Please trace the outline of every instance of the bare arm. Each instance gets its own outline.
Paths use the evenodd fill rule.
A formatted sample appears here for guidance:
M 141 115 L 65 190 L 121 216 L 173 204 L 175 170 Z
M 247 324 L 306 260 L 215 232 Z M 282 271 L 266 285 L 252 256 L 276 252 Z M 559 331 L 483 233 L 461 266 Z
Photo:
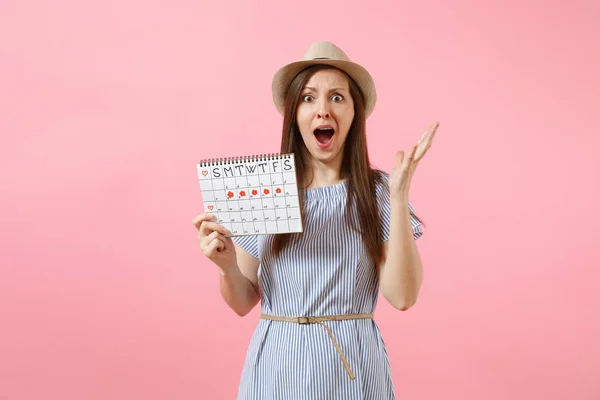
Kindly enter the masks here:
M 407 310 L 416 303 L 422 282 L 423 268 L 419 253 L 416 245 L 412 225 L 408 195 L 412 179 L 419 163 L 430 147 L 438 127 L 440 123 L 434 122 L 406 156 L 403 151 L 397 152 L 394 166 L 390 175 L 389 183 L 390 197 L 390 223 L 389 240 L 383 246 L 383 257 L 379 267 L 380 287 L 385 298 L 396 308 L 400 310 Z
M 258 285 L 257 270 L 258 272 L 259 261 L 243 249 L 234 243 L 237 261 L 237 265 L 229 269 L 225 272 L 221 269 L 220 284 L 220 288 L 222 296 L 225 301 L 238 315 L 243 316 L 249 313 L 260 300 Z
M 203 213 L 193 219 L 193 223 L 198 231 L 198 240 L 199 246 L 207 258 L 220 268 L 220 289 L 223 299 L 238 315 L 243 316 L 250 312 L 260 300 L 258 288 L 257 275 L 259 261 L 232 241 L 228 229 L 214 222 L 214 215 L 207 213 Z
M 416 303 L 422 281 L 423 269 L 419 253 L 415 241 L 411 224 L 408 201 L 392 199 L 391 204 L 390 229 L 389 240 L 383 243 L 383 256 L 379 268 L 380 285 L 381 291 L 388 302 L 396 308 L 403 311 L 408 309 Z

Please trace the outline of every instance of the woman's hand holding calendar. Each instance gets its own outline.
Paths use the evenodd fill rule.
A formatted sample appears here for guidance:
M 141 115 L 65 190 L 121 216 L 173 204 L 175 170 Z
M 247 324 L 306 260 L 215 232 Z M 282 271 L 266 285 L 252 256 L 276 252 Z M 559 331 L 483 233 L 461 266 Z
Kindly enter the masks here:
M 203 253 L 208 258 L 220 268 L 224 274 L 226 273 L 237 265 L 235 248 L 231 237 L 225 237 L 232 234 L 226 228 L 219 224 L 211 221 L 214 216 L 209 213 L 202 213 L 193 219 L 193 223 L 198 231 L 198 236 L 199 246 Z

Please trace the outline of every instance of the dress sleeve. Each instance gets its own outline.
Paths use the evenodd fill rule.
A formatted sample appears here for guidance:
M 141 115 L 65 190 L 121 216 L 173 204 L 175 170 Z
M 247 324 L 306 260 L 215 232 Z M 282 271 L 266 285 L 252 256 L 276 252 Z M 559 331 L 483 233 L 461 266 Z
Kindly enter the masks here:
M 379 214 L 382 230 L 382 242 L 389 241 L 391 208 L 389 186 L 389 175 L 386 173 L 382 173 L 376 183 L 376 196 L 379 210 Z M 411 204 L 408 204 L 410 215 L 410 217 L 414 240 L 419 239 L 423 233 L 420 221 L 416 218 L 416 214 Z
M 258 249 L 258 244 L 257 235 L 250 235 L 246 236 L 238 236 L 231 238 L 235 243 L 254 257 L 258 259 L 259 258 Z

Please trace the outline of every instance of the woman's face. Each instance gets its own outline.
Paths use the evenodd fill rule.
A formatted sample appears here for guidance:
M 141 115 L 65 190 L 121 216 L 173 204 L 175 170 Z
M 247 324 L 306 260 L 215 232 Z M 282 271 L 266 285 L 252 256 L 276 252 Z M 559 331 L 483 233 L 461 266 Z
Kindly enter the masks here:
M 354 106 L 349 87 L 349 82 L 343 73 L 335 69 L 319 70 L 310 78 L 301 93 L 297 111 L 297 123 L 304 142 L 308 150 L 314 159 L 324 163 L 329 163 L 342 157 L 344 144 L 354 117 Z

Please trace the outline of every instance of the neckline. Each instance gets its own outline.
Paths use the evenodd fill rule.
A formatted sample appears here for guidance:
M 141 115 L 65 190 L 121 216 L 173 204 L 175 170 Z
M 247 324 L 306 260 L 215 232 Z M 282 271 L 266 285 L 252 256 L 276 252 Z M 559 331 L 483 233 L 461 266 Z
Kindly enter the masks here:
M 320 187 L 312 188 L 308 188 L 302 189 L 304 196 L 306 200 L 335 196 L 346 195 L 347 181 L 345 178 L 342 182 L 332 185 Z

